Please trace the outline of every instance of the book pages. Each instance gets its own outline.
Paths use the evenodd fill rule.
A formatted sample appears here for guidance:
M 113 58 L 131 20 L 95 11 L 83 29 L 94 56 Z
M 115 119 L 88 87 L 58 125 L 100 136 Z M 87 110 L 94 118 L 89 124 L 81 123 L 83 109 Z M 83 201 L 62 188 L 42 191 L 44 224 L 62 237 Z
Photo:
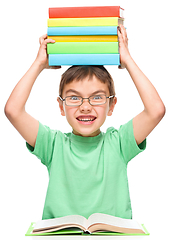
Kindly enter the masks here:
M 124 219 L 112 216 L 105 214 L 99 213 L 95 213 L 90 216 L 88 220 L 88 226 L 90 226 L 94 224 L 99 223 L 103 224 L 110 225 L 122 228 L 140 229 L 142 229 L 141 225 L 134 220 L 130 219 Z
M 70 215 L 68 216 L 57 218 L 45 220 L 41 220 L 36 223 L 34 229 L 34 230 L 41 229 L 45 229 L 50 228 L 61 225 L 72 225 L 74 224 L 84 226 L 82 227 L 86 228 L 87 222 L 86 224 L 87 220 L 85 217 L 77 215 Z

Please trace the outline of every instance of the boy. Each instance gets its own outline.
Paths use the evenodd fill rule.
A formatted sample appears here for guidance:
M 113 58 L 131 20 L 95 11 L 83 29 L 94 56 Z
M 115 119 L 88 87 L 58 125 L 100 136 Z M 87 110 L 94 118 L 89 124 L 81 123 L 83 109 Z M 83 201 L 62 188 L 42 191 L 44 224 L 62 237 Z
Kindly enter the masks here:
M 28 149 L 39 158 L 47 167 L 49 174 L 49 182 L 42 219 L 47 219 L 77 214 L 85 216 L 87 218 L 93 213 L 98 212 L 113 215 L 119 217 L 130 219 L 132 218 L 132 212 L 129 193 L 127 177 L 127 163 L 139 153 L 145 149 L 146 145 L 146 138 L 149 134 L 161 120 L 165 113 L 165 107 L 154 87 L 138 67 L 130 55 L 128 48 L 128 41 L 125 27 L 121 26 L 118 29 L 119 45 L 121 68 L 127 69 L 136 87 L 144 105 L 144 110 L 127 123 L 120 127 L 118 131 L 112 127 L 108 128 L 106 133 L 101 133 L 100 128 L 105 120 L 107 115 L 111 116 L 117 100 L 115 96 L 113 81 L 110 75 L 103 66 L 74 66 L 68 69 L 62 76 L 60 85 L 58 102 L 62 116 L 66 116 L 67 120 L 73 129 L 72 133 L 63 134 L 59 131 L 53 131 L 40 123 L 25 111 L 25 105 L 33 85 L 37 77 L 44 68 L 49 68 L 46 51 L 47 43 L 55 41 L 46 38 L 46 35 L 40 38 L 40 48 L 36 59 L 28 71 L 19 82 L 14 89 L 5 106 L 5 114 L 14 126 L 24 138 L 26 140 Z

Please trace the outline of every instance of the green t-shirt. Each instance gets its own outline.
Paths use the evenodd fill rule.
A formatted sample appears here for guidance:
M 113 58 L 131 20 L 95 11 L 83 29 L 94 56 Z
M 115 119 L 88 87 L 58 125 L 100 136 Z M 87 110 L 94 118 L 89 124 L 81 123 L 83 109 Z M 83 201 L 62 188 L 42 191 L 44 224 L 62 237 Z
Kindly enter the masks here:
M 81 215 L 87 218 L 94 213 L 103 213 L 128 219 L 132 219 L 132 212 L 128 185 L 127 172 L 127 163 L 139 153 L 145 149 L 146 145 L 146 139 L 138 146 L 136 143 L 133 132 L 132 120 L 121 126 L 119 130 L 117 130 L 112 127 L 108 128 L 106 133 L 101 132 L 98 136 L 92 137 L 84 137 L 68 133 L 66 134 L 59 131 L 51 130 L 50 128 L 39 123 L 39 129 L 34 150 L 28 143 L 27 145 L 28 149 L 41 160 L 42 163 L 47 166 L 49 174 L 49 183 L 46 196 L 42 219 L 48 219 L 70 215 Z

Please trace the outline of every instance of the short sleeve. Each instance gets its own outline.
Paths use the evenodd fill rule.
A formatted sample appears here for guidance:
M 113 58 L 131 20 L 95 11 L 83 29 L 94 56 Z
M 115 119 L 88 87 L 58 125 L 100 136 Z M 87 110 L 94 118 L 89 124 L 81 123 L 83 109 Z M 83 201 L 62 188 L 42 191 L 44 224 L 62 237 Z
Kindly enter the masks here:
M 141 144 L 137 145 L 134 135 L 133 126 L 133 120 L 130 120 L 129 122 L 125 124 L 120 127 L 118 132 L 119 136 L 119 140 L 120 144 L 121 152 L 126 163 L 127 163 L 137 155 L 141 152 L 145 150 L 146 146 L 146 138 Z
M 30 146 L 26 141 L 26 145 L 29 151 L 40 159 L 42 163 L 48 167 L 51 161 L 54 148 L 54 144 L 57 133 L 57 131 L 53 130 L 52 130 L 48 127 L 44 125 L 42 125 L 39 121 L 39 128 L 35 145 L 34 149 L 32 146 Z

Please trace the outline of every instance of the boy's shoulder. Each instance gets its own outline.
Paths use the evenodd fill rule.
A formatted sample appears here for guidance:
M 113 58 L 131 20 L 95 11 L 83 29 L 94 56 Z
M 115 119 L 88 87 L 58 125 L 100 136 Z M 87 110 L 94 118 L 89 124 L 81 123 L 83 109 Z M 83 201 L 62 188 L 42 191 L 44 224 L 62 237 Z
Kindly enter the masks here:
M 132 132 L 133 128 L 133 119 L 131 119 L 131 120 L 121 125 L 117 128 L 116 128 L 112 126 L 107 128 L 106 133 L 107 134 L 111 133 L 118 134 L 121 132 L 128 132 L 130 129 Z

